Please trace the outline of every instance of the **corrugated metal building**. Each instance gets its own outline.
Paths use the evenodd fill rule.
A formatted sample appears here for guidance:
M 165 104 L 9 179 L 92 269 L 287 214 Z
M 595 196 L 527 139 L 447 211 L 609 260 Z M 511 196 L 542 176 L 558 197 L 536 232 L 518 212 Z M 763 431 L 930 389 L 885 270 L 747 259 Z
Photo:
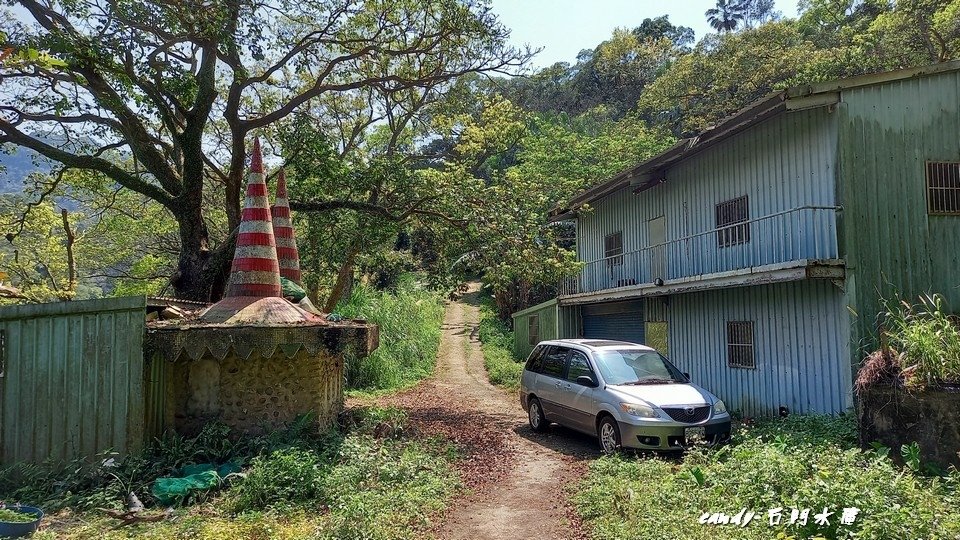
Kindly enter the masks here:
M 586 266 L 580 275 L 564 284 L 556 307 L 558 317 L 574 320 L 559 337 L 603 337 L 645 342 L 668 354 L 678 366 L 747 415 L 775 414 L 781 405 L 795 412 L 840 413 L 852 406 L 851 380 L 864 353 L 874 348 L 880 292 L 891 296 L 894 289 L 908 299 L 926 291 L 943 293 L 956 309 L 960 303 L 960 145 L 960 61 L 789 89 L 769 95 L 696 137 L 691 138 L 577 196 L 568 206 L 553 211 L 553 220 L 577 220 L 577 253 Z
M 560 311 L 555 298 L 512 314 L 514 342 L 513 353 L 518 358 L 526 358 L 536 344 L 542 341 L 577 335 L 579 322 L 579 309 L 575 307 Z

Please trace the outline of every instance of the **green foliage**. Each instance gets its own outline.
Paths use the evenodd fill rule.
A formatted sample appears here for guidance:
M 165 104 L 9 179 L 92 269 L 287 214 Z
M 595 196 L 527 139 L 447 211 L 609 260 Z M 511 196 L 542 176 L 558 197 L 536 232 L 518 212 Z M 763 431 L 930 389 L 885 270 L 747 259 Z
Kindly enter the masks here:
M 960 381 L 960 328 L 948 312 L 941 295 L 922 295 L 916 305 L 900 300 L 895 303 L 885 302 L 884 324 L 889 340 L 889 346 L 899 353 L 897 361 L 907 385 L 914 387 L 935 386 L 943 382 Z
M 458 477 L 449 464 L 450 450 L 442 443 L 432 440 L 414 442 L 400 439 L 375 439 L 369 434 L 346 439 L 340 453 L 338 463 L 325 478 L 323 484 L 324 502 L 331 510 L 330 529 L 322 536 L 332 538 L 375 538 L 380 539 L 409 538 L 429 524 L 429 517 L 442 509 L 459 485 Z
M 320 484 L 325 473 L 323 457 L 313 448 L 292 447 L 279 449 L 266 455 L 254 457 L 243 481 L 232 494 L 232 510 L 236 512 L 258 509 L 302 504 L 318 498 L 322 492 Z
M 0 522 L 9 523 L 28 523 L 36 520 L 36 517 L 32 514 L 17 511 L 6 508 L 0 507 Z
M 158 448 L 154 472 L 145 473 L 142 482 L 152 482 L 152 476 L 189 456 L 205 460 L 220 456 L 232 456 L 232 460 L 250 463 L 243 473 L 230 480 L 219 495 L 204 498 L 201 506 L 179 509 L 175 520 L 135 526 L 128 533 L 145 538 L 191 538 L 210 540 L 245 538 L 412 538 L 429 523 L 430 516 L 443 508 L 461 484 L 451 462 L 457 455 L 447 443 L 437 440 L 416 440 L 403 437 L 405 416 L 396 409 L 373 408 L 352 411 L 350 429 L 345 433 L 319 433 L 309 419 L 298 420 L 287 429 L 245 441 L 219 427 L 195 439 L 168 442 Z M 37 538 L 83 538 L 114 539 L 127 538 L 128 532 L 114 530 L 99 515 L 81 514 L 82 520 L 61 522 Z M 93 506 L 74 506 L 64 499 L 43 504 L 47 510 L 68 506 L 77 511 L 102 505 L 116 507 L 126 493 L 120 490 Z M 138 484 L 129 487 L 150 507 L 152 502 Z M 45 477 L 47 483 L 71 482 L 62 474 Z M 237 441 L 230 444 L 216 441 L 217 436 Z M 8 493 L 0 490 L 0 497 L 8 498 Z
M 347 365 L 347 386 L 352 389 L 373 390 L 395 389 L 411 385 L 432 374 L 439 345 L 440 329 L 444 311 L 443 305 L 436 293 L 427 289 L 412 274 L 400 279 L 395 291 L 378 291 L 364 284 L 355 286 L 349 298 L 338 306 L 337 312 L 345 317 L 365 319 L 380 326 L 380 346 L 366 358 L 349 358 Z
M 479 338 L 481 342 L 485 368 L 491 383 L 509 390 L 518 390 L 524 364 L 513 355 L 513 333 L 508 328 L 497 316 L 490 297 L 485 297 L 481 310 L 481 315 L 479 327 Z
M 689 451 L 679 461 L 624 456 L 602 457 L 592 464 L 587 477 L 577 487 L 574 500 L 593 538 L 648 538 L 652 537 L 696 539 L 835 538 L 952 538 L 960 533 L 959 497 L 953 479 L 927 478 L 896 467 L 888 458 L 851 447 L 851 418 L 791 417 L 784 420 L 767 420 L 739 436 L 733 444 L 716 450 L 706 449 Z M 704 525 L 697 520 L 705 513 L 723 512 L 732 517 L 745 508 L 757 514 L 747 528 L 734 525 Z M 792 508 L 812 509 L 806 525 L 788 524 Z M 840 525 L 841 511 L 849 506 L 861 509 L 852 525 Z M 829 517 L 830 526 L 817 526 L 813 517 L 825 507 L 836 513 Z M 783 508 L 782 524 L 769 527 L 767 509 Z M 668 511 L 648 511 L 652 508 Z
M 858 433 L 855 415 L 846 414 L 835 417 L 819 415 L 793 415 L 777 420 L 763 420 L 752 426 L 740 426 L 734 433 L 735 441 L 741 442 L 753 439 L 758 439 L 766 443 L 777 443 L 791 446 L 822 447 L 838 446 L 842 448 L 851 448 L 858 444 Z

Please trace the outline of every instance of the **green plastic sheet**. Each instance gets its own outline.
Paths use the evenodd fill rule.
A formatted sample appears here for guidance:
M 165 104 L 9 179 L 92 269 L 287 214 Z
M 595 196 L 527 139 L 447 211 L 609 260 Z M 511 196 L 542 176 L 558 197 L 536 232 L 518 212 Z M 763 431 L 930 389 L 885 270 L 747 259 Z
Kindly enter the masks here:
M 230 474 L 241 471 L 239 466 L 229 463 L 218 466 L 213 463 L 188 465 L 178 471 L 179 476 L 157 478 L 152 487 L 151 492 L 156 500 L 165 506 L 177 504 L 183 501 L 193 492 L 206 490 L 217 487 L 223 479 Z

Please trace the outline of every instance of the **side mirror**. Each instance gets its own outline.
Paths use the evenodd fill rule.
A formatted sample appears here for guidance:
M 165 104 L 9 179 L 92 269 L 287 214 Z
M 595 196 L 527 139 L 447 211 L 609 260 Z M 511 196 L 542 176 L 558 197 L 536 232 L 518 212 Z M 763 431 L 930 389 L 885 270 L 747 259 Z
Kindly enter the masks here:
M 683 372 L 684 377 L 690 380 L 690 376 L 689 372 Z
M 577 377 L 576 382 L 577 384 L 588 387 L 597 387 L 598 383 L 591 377 L 586 375 L 582 375 Z

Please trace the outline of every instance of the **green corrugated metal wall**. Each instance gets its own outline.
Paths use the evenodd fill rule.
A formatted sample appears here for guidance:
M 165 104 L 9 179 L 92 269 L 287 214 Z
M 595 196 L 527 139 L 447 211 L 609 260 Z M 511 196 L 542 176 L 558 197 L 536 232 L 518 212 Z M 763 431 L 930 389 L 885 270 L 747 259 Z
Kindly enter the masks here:
M 144 413 L 142 346 L 145 322 L 145 297 L 131 297 L 4 307 L 0 309 L 0 330 L 3 336 L 0 388 L 0 462 L 63 460 L 111 449 L 123 453 L 139 449 L 143 445 Z
M 960 312 L 960 216 L 928 216 L 925 189 L 925 161 L 960 161 L 960 73 L 952 72 L 845 90 L 840 105 L 840 177 L 841 203 L 844 207 L 841 245 L 846 247 L 847 273 L 846 286 L 848 302 L 856 313 L 851 346 L 852 361 L 858 363 L 865 353 L 876 348 L 876 316 L 881 309 L 878 293 L 890 297 L 896 289 L 907 299 L 915 300 L 920 293 L 935 292 L 943 294 L 954 312 Z
M 529 321 L 531 316 L 539 316 L 539 341 L 558 339 L 558 312 L 557 301 L 554 299 L 512 314 L 514 326 L 514 354 L 519 358 L 526 358 L 536 344 L 530 343 L 529 328 Z

